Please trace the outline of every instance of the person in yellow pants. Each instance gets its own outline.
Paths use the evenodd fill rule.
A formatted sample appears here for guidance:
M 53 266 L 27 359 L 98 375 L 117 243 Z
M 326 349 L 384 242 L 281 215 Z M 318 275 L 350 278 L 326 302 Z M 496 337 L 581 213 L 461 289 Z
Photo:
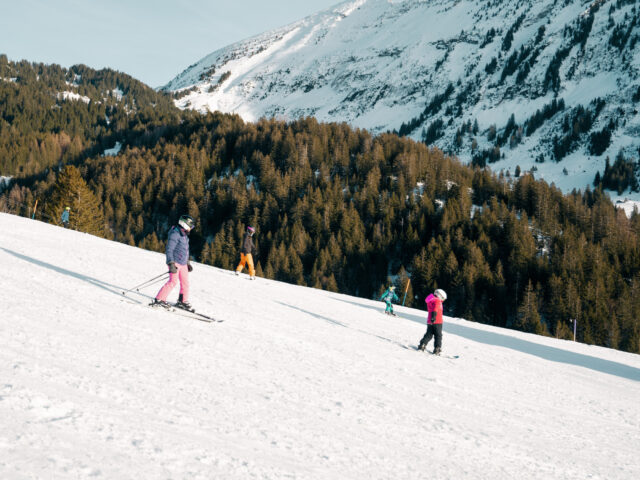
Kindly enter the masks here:
M 236 275 L 239 275 L 245 266 L 245 263 L 248 267 L 249 273 L 251 280 L 255 280 L 255 271 L 252 254 L 254 246 L 253 245 L 252 237 L 255 232 L 255 230 L 252 226 L 248 226 L 245 234 L 243 238 L 242 246 L 241 251 L 241 259 L 235 271 Z

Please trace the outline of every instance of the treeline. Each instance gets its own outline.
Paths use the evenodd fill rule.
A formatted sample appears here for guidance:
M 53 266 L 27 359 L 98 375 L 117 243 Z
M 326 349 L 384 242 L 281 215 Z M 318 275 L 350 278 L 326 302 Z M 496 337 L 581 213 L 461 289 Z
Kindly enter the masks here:
M 61 66 L 26 62 L 10 62 L 5 55 L 0 55 L 0 157 L 4 171 L 25 176 L 40 173 L 43 169 L 80 160 L 101 153 L 104 149 L 113 147 L 116 141 L 125 141 L 132 137 L 137 137 L 139 125 L 143 124 L 146 132 L 153 126 L 162 126 L 171 121 L 177 121 L 178 114 L 167 96 L 158 93 L 127 75 L 107 69 L 96 71 L 80 64 L 64 70 Z M 65 98 L 65 92 L 79 96 L 79 99 Z
M 619 152 L 612 166 L 609 157 L 606 158 L 604 171 L 602 177 L 598 171 L 594 180 L 594 186 L 611 190 L 616 191 L 619 195 L 628 189 L 634 192 L 640 191 L 640 186 L 637 179 L 637 176 L 640 169 L 637 161 L 630 158 L 626 158 L 622 152 Z
M 241 234 L 248 223 L 256 227 L 257 273 L 269 278 L 371 298 L 393 281 L 402 289 L 411 278 L 407 304 L 422 308 L 424 295 L 438 287 L 448 291 L 447 314 L 481 322 L 569 339 L 569 319 L 578 318 L 578 340 L 640 353 L 640 231 L 640 217 L 626 218 L 599 189 L 567 195 L 528 174 L 514 180 L 497 176 L 484 169 L 466 167 L 438 150 L 392 134 L 375 135 L 341 124 L 322 124 L 309 118 L 288 123 L 264 120 L 247 124 L 235 115 L 183 113 L 169 106 L 129 112 L 123 129 L 90 137 L 91 124 L 77 134 L 68 133 L 61 117 L 51 130 L 74 141 L 83 134 L 81 154 L 61 158 L 53 169 L 49 158 L 31 148 L 31 173 L 20 172 L 20 166 L 3 159 L 1 175 L 15 177 L 9 189 L 0 195 L 0 209 L 23 214 L 38 200 L 37 218 L 55 222 L 63 203 L 93 195 L 98 201 L 77 205 L 86 213 L 98 209 L 85 225 L 102 221 L 102 236 L 162 252 L 167 230 L 185 211 L 195 218 L 198 226 L 192 235 L 192 250 L 196 260 L 230 269 L 237 261 Z M 116 157 L 89 153 L 115 132 L 125 146 Z M 23 116 L 16 120 L 32 126 L 35 137 L 51 133 L 42 127 L 42 119 Z M 35 87 L 16 81 L 10 83 L 27 97 Z M 1 128 L 12 128 L 2 112 Z M 91 110 L 91 103 L 78 102 L 74 105 Z

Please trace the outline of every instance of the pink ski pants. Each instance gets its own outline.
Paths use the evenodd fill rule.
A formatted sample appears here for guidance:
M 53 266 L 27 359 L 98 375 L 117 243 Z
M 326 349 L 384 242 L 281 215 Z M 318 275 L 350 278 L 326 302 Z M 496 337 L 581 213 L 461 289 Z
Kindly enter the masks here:
M 166 301 L 168 296 L 179 281 L 180 285 L 180 294 L 182 294 L 183 302 L 188 302 L 189 286 L 188 269 L 187 265 L 182 265 L 175 263 L 178 271 L 175 273 L 170 273 L 168 282 L 163 286 L 155 297 L 157 300 Z

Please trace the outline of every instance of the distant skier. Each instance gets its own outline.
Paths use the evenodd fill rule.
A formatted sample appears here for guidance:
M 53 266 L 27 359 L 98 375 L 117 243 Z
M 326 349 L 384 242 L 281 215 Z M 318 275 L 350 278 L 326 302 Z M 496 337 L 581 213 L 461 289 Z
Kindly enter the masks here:
M 69 228 L 70 209 L 71 208 L 67 206 L 64 210 L 61 215 L 61 221 L 64 227 L 65 228 Z
M 427 304 L 428 315 L 427 324 L 427 330 L 420 343 L 418 349 L 424 351 L 432 338 L 435 337 L 433 353 L 437 355 L 441 354 L 442 338 L 443 316 L 443 302 L 447 299 L 447 295 L 445 291 L 441 289 L 436 289 L 433 294 L 431 294 L 424 300 Z
M 255 230 L 252 226 L 248 226 L 243 238 L 241 250 L 241 259 L 236 269 L 235 274 L 239 275 L 245 266 L 247 264 L 251 281 L 252 280 L 255 280 L 255 272 L 253 260 L 253 251 L 254 247 L 253 243 L 252 238 L 255 232 Z
M 396 287 L 392 285 L 384 292 L 380 298 L 381 301 L 385 301 L 386 305 L 385 314 L 396 316 L 393 310 L 393 306 L 392 302 L 400 300 L 395 293 L 395 289 Z
M 180 285 L 180 291 L 178 301 L 175 306 L 186 310 L 193 311 L 192 306 L 188 303 L 189 291 L 189 281 L 188 274 L 192 271 L 192 267 L 189 261 L 189 239 L 188 234 L 194 227 L 195 223 L 192 217 L 188 215 L 182 215 L 179 220 L 177 225 L 173 226 L 169 231 L 166 249 L 166 262 L 169 269 L 169 280 L 160 290 L 151 304 L 151 306 L 160 306 L 166 308 L 170 307 L 166 300 L 170 293 L 179 281 Z

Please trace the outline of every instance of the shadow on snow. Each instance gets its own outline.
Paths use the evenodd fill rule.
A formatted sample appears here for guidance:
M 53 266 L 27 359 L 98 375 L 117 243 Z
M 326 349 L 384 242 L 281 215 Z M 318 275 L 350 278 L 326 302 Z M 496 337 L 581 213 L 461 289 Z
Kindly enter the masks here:
M 545 345 L 540 344 L 508 335 L 444 321 L 443 327 L 444 333 L 450 333 L 470 340 L 488 345 L 507 348 L 539 357 L 546 360 L 573 365 L 616 376 L 640 382 L 640 369 L 621 363 Z M 426 326 L 426 311 L 424 316 L 403 312 L 400 317 Z M 333 299 L 379 312 L 382 312 L 384 307 L 375 307 L 355 301 L 350 301 L 332 295 Z

